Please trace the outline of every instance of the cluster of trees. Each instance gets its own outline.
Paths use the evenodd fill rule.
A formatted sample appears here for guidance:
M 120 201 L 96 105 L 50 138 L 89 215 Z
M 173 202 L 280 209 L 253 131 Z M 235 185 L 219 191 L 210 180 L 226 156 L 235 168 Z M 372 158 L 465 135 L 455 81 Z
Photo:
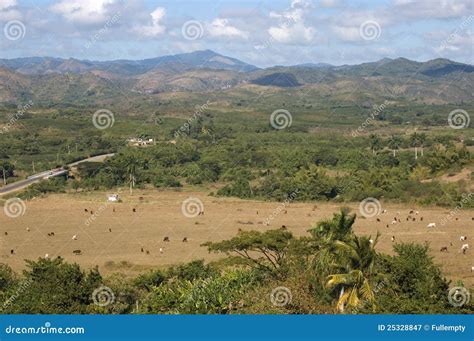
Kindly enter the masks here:
M 474 305 L 468 303 L 462 307 L 453 307 L 448 301 L 449 284 L 428 254 L 429 245 L 405 244 L 395 244 L 393 256 L 378 253 L 375 248 L 379 237 L 356 236 L 351 229 L 356 217 L 343 210 L 330 220 L 320 222 L 308 231 L 308 236 L 296 237 L 284 229 L 261 231 L 245 231 L 228 240 L 203 244 L 209 251 L 226 254 L 228 257 L 207 265 L 201 260 L 164 269 L 153 270 L 133 278 L 126 278 L 117 274 L 103 278 L 96 268 L 87 271 L 81 270 L 77 264 L 69 264 L 60 259 L 42 259 L 27 262 L 27 267 L 20 277 L 6 265 L 0 265 L 0 294 L 2 313 L 161 313 L 165 314 L 298 313 L 474 313 Z M 283 288 L 287 291 L 285 300 L 275 302 L 272 296 L 274 288 Z M 106 304 L 97 304 L 96 290 L 107 286 Z

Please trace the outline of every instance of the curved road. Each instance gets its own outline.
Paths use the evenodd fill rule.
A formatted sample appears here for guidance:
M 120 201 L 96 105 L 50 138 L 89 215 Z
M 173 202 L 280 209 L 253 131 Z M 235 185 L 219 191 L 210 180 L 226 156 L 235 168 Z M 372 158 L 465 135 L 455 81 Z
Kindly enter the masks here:
M 54 169 L 35 174 L 30 176 L 26 179 L 22 180 L 12 183 L 0 188 L 0 196 L 5 195 L 10 193 L 24 188 L 32 184 L 40 181 L 44 179 L 49 179 L 49 178 L 65 174 L 68 172 L 67 170 L 61 168 L 57 169 Z M 99 155 L 81 160 L 71 163 L 66 166 L 70 167 L 75 166 L 81 163 L 86 162 L 103 162 L 106 158 L 114 155 L 114 153 Z

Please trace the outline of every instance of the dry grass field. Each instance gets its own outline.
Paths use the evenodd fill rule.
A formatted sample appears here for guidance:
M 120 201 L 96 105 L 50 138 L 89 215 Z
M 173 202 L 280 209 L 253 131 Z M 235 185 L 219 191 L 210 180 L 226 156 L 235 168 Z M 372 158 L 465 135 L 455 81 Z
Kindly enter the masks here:
M 24 260 L 47 256 L 52 257 L 60 256 L 71 262 L 76 262 L 85 268 L 98 265 L 102 273 L 121 272 L 128 274 L 135 274 L 152 267 L 169 265 L 202 258 L 209 260 L 218 259 L 219 255 L 209 253 L 201 244 L 207 241 L 217 241 L 235 236 L 239 228 L 243 230 L 260 230 L 280 228 L 283 224 L 296 235 L 303 235 L 318 220 L 329 218 L 340 209 L 341 205 L 321 203 L 292 203 L 283 208 L 284 203 L 249 201 L 227 198 L 216 198 L 208 196 L 206 192 L 185 192 L 146 190 L 136 190 L 132 196 L 127 193 L 121 193 L 122 203 L 107 203 L 105 192 L 58 194 L 26 202 L 25 214 L 14 219 L 0 213 L 0 262 L 7 263 L 18 271 L 25 267 Z M 406 207 L 394 205 L 382 206 L 388 212 L 372 218 L 358 218 L 354 228 L 357 234 L 375 235 L 378 230 L 382 233 L 377 250 L 392 254 L 392 235 L 399 242 L 430 242 L 431 253 L 437 263 L 441 265 L 446 276 L 453 280 L 462 279 L 468 287 L 474 286 L 474 273 L 470 271 L 474 263 L 472 246 L 465 255 L 461 253 L 461 244 L 473 242 L 474 212 L 465 210 L 459 212 L 450 223 L 441 227 L 441 221 L 450 211 L 440 208 Z M 204 214 L 194 217 L 186 217 L 182 212 L 182 202 L 190 197 L 197 198 L 202 201 Z M 405 221 L 410 209 L 419 211 L 415 221 Z M 429 229 L 425 225 L 434 221 L 438 227 Z M 348 205 L 358 214 L 358 204 Z M 391 224 L 394 217 L 400 218 L 401 223 Z M 468 241 L 460 242 L 460 235 L 468 236 Z M 273 215 L 269 227 L 263 222 Z M 442 246 L 448 246 L 448 252 L 439 252 Z M 81 255 L 72 254 L 74 250 L 81 250 Z M 164 237 L 169 237 L 169 242 L 162 241 Z M 53 231 L 55 236 L 48 236 Z M 189 241 L 183 242 L 184 236 Z

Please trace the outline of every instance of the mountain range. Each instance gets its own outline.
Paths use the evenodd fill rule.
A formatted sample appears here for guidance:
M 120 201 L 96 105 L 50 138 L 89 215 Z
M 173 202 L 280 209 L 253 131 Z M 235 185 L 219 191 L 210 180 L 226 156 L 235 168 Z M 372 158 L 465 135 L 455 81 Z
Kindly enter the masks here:
M 22 98 L 29 98 L 40 102 L 57 101 L 82 101 L 86 98 L 92 101 L 103 98 L 112 98 L 124 93 L 151 95 L 165 93 L 188 92 L 233 91 L 258 87 L 268 87 L 278 90 L 303 87 L 318 89 L 325 93 L 331 94 L 351 88 L 360 93 L 371 91 L 382 97 L 387 96 L 403 96 L 409 98 L 420 98 L 426 102 L 453 103 L 472 100 L 472 87 L 474 75 L 474 66 L 445 59 L 436 59 L 425 62 L 419 62 L 401 58 L 393 59 L 385 58 L 379 61 L 354 65 L 335 66 L 323 63 L 310 63 L 291 66 L 276 66 L 262 69 L 234 58 L 228 57 L 209 50 L 206 50 L 134 61 L 130 60 L 96 61 L 47 57 L 34 57 L 10 59 L 0 59 L 0 102 L 15 102 Z

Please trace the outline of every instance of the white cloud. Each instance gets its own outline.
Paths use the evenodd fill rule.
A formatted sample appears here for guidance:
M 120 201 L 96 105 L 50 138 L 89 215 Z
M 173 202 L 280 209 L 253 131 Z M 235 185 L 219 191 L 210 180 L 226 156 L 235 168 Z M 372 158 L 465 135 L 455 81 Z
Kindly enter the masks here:
M 16 6 L 17 4 L 16 0 L 2 0 L 2 2 L 0 2 L 0 11 L 3 11 L 9 8 Z
M 50 7 L 51 11 L 59 14 L 69 21 L 77 23 L 91 24 L 94 23 L 100 23 L 106 20 L 107 16 L 107 6 L 113 4 L 115 0 L 63 0 Z
M 464 16 L 471 12 L 473 4 L 472 0 L 458 0 L 454 1 L 444 0 L 395 0 L 393 4 L 393 11 L 399 15 L 402 14 L 407 17 L 424 19 L 445 18 L 455 18 Z
M 293 0 L 291 3 L 290 9 L 280 12 L 270 12 L 269 16 L 279 20 L 278 26 L 271 26 L 267 31 L 275 42 L 286 43 L 300 44 L 310 43 L 313 39 L 316 32 L 314 28 L 305 25 L 305 13 L 307 13 L 312 6 L 310 1 L 304 0 Z
M 224 36 L 229 37 L 233 37 L 248 38 L 248 32 L 241 30 L 234 26 L 230 25 L 228 19 L 222 18 L 216 18 L 211 23 L 207 25 L 207 30 L 211 36 L 216 37 L 222 37 Z
M 319 3 L 320 7 L 327 8 L 332 8 L 337 7 L 341 5 L 341 1 L 339 0 L 320 0 Z
M 148 37 L 155 37 L 160 35 L 165 32 L 166 27 L 160 23 L 165 16 L 166 12 L 164 8 L 158 6 L 150 15 L 152 20 L 150 25 L 136 26 L 133 29 L 133 31 L 143 36 Z
M 4 21 L 17 20 L 21 18 L 22 16 L 20 12 L 13 7 L 17 7 L 17 1 L 15 0 L 1 0 L 0 3 L 0 21 Z

